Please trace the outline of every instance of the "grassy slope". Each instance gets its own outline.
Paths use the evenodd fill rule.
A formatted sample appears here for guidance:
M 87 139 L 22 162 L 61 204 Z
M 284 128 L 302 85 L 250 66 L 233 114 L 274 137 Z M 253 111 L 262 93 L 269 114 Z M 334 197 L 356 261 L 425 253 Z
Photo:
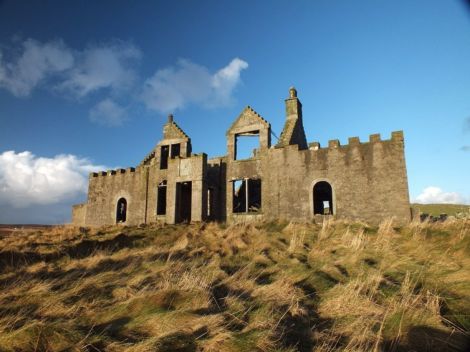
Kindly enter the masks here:
M 455 216 L 459 214 L 466 214 L 467 216 L 470 212 L 470 205 L 448 204 L 412 204 L 412 208 L 416 214 L 422 213 L 426 213 L 433 216 L 438 216 L 441 214 L 446 214 L 450 216 Z
M 113 227 L 90 231 L 64 227 L 46 231 L 0 238 L 0 350 L 61 351 L 275 351 L 465 351 L 469 341 L 470 317 L 470 219 L 441 223 L 413 223 L 405 228 L 395 229 L 386 220 L 378 229 L 360 223 L 326 222 L 322 225 L 269 223 L 253 225 L 226 226 L 215 224 L 137 228 L 133 227 Z

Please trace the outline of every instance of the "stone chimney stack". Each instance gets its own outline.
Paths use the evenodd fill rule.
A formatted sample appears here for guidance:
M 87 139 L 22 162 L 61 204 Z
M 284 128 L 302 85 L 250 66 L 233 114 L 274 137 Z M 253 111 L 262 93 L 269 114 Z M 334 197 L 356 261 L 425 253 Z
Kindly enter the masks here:
M 280 147 L 297 144 L 299 147 L 299 149 L 307 149 L 308 147 L 303 126 L 302 115 L 302 105 L 300 101 L 297 96 L 297 91 L 293 86 L 289 90 L 289 98 L 285 99 L 286 109 L 286 121 L 277 146 Z
M 292 86 L 289 90 L 289 98 L 285 100 L 286 106 L 286 118 L 289 119 L 298 119 L 298 118 L 302 119 L 302 105 L 300 101 L 297 97 L 297 90 Z
M 169 114 L 168 117 L 168 123 L 172 123 L 174 121 L 173 116 L 173 114 Z

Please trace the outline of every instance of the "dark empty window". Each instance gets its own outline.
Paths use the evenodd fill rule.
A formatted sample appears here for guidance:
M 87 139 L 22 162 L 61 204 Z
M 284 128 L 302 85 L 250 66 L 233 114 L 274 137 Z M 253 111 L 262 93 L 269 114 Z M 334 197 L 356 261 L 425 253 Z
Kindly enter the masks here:
M 319 214 L 324 215 L 333 214 L 333 206 L 332 187 L 328 182 L 324 181 L 320 181 L 314 185 L 313 192 L 314 214 Z
M 242 180 L 237 180 L 233 181 L 233 213 L 238 213 L 257 212 L 261 210 L 261 179 L 244 179 Z
M 173 159 L 180 156 L 180 144 L 172 144 L 171 147 L 171 158 Z
M 257 212 L 261 210 L 261 180 L 259 179 L 249 179 L 248 182 L 248 211 L 251 212 Z
M 234 160 L 240 160 L 249 159 L 257 156 L 256 154 L 260 147 L 259 136 L 259 131 L 253 131 L 249 132 L 246 132 L 235 135 L 235 151 Z
M 127 202 L 125 198 L 120 198 L 117 203 L 116 214 L 116 223 L 121 223 L 126 222 L 127 208 Z
M 158 185 L 157 190 L 157 215 L 165 215 L 166 213 L 167 192 L 167 181 L 163 181 Z
M 165 146 L 161 146 L 160 165 L 160 169 L 167 169 L 168 167 L 169 150 L 169 146 L 167 145 L 163 145 Z

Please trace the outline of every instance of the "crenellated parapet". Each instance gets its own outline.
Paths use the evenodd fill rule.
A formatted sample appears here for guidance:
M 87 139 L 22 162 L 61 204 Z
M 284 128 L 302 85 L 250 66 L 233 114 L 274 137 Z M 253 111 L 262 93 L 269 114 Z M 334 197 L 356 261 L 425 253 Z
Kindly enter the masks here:
M 125 169 L 124 168 L 120 168 L 115 170 L 111 170 L 96 172 L 92 172 L 89 174 L 89 178 L 112 176 L 124 174 L 128 174 L 135 173 L 136 169 L 133 167 L 129 167 Z
M 315 150 L 340 149 L 355 147 L 363 145 L 368 145 L 376 143 L 392 142 L 393 143 L 403 143 L 404 139 L 403 131 L 395 131 L 391 133 L 391 138 L 387 140 L 382 140 L 380 134 L 373 134 L 369 135 L 369 140 L 366 142 L 361 142 L 359 137 L 348 137 L 348 144 L 341 145 L 340 141 L 337 139 L 329 140 L 327 147 L 322 148 L 319 142 L 316 141 L 309 143 L 309 150 Z

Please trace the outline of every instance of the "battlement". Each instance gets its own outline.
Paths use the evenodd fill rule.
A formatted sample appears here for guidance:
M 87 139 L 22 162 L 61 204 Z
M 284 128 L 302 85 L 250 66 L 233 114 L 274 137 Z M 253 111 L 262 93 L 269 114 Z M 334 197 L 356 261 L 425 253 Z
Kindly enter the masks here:
M 129 167 L 125 169 L 121 168 L 116 170 L 111 170 L 96 172 L 92 172 L 89 174 L 89 178 L 103 177 L 108 176 L 119 175 L 117 174 L 133 173 L 135 172 L 135 168 L 133 167 Z
M 391 134 L 391 138 L 387 140 L 382 140 L 380 134 L 373 134 L 369 135 L 369 140 L 366 142 L 361 142 L 359 137 L 355 136 L 356 137 L 348 137 L 348 144 L 342 145 L 338 139 L 329 140 L 327 147 L 322 148 L 319 142 L 315 141 L 308 144 L 309 150 L 319 150 L 345 148 L 354 147 L 362 145 L 372 144 L 375 143 L 388 142 L 403 143 L 404 139 L 403 131 L 393 131 Z

